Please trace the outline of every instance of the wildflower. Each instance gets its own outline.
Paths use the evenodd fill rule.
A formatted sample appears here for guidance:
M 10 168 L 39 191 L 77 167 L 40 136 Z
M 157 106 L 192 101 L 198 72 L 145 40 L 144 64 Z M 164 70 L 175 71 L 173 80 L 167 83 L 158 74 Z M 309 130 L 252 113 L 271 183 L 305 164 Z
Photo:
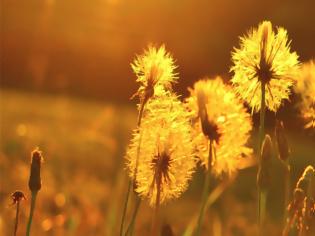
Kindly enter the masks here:
M 264 21 L 259 25 L 257 29 L 253 29 L 245 36 L 240 38 L 240 49 L 234 48 L 232 55 L 232 60 L 234 64 L 231 69 L 234 73 L 232 81 L 236 91 L 251 107 L 253 111 L 258 112 L 261 107 L 261 84 L 266 85 L 266 94 L 265 98 L 266 102 L 266 107 L 272 111 L 277 111 L 281 104 L 283 99 L 288 99 L 290 91 L 289 90 L 294 83 L 298 72 L 298 55 L 294 52 L 290 52 L 290 41 L 288 41 L 287 31 L 283 27 L 278 27 L 276 33 L 272 29 L 272 24 L 268 21 Z
M 165 202 L 170 199 L 177 198 L 187 187 L 195 166 L 195 162 L 193 152 L 193 147 L 191 141 L 191 129 L 186 111 L 182 104 L 174 94 L 164 91 L 148 101 L 141 125 L 134 133 L 134 136 L 128 149 L 126 154 L 127 166 L 131 178 L 135 178 L 136 186 L 135 190 L 140 196 L 149 198 L 150 205 L 153 206 Z M 137 154 L 139 157 L 137 175 L 134 176 Z M 141 139 L 140 148 L 138 148 L 140 138 Z
M 189 109 L 193 125 L 193 142 L 197 150 L 197 154 L 201 161 L 202 165 L 208 168 L 209 140 L 213 141 L 215 152 L 215 157 L 210 164 L 212 171 L 215 175 L 219 175 L 223 173 L 231 174 L 237 170 L 240 163 L 253 152 L 251 149 L 245 146 L 248 140 L 252 125 L 249 114 L 246 111 L 242 103 L 238 100 L 230 87 L 224 84 L 221 78 L 219 76 L 213 80 L 201 80 L 195 83 L 193 89 L 190 89 L 191 96 L 186 100 L 188 109 Z
M 305 128 L 315 128 L 315 61 L 313 60 L 312 60 L 307 63 L 305 63 L 302 65 L 300 74 L 295 91 L 301 95 L 302 100 L 300 104 L 299 104 L 301 111 L 301 113 L 306 122 Z
M 132 68 L 137 77 L 137 82 L 139 82 L 140 86 L 136 94 L 140 97 L 140 111 L 142 112 L 144 106 L 147 102 L 155 93 L 157 87 L 163 88 L 167 90 L 171 90 L 171 86 L 177 79 L 177 75 L 174 71 L 176 67 L 174 60 L 170 53 L 166 51 L 164 44 L 159 48 L 154 47 L 150 45 L 147 50 L 146 49 L 142 55 L 138 55 L 134 61 L 131 65 Z

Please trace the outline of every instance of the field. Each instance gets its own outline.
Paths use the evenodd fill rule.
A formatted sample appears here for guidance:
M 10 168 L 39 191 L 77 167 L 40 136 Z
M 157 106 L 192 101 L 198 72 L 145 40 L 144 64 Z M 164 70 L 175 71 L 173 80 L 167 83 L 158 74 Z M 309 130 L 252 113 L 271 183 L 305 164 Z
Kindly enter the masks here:
M 136 126 L 137 115 L 135 106 L 102 102 L 58 95 L 41 94 L 14 90 L 2 89 L 0 104 L 1 123 L 0 156 L 0 235 L 13 235 L 15 212 L 10 196 L 17 188 L 27 194 L 27 200 L 21 202 L 20 222 L 18 235 L 24 235 L 30 204 L 30 193 L 27 185 L 29 176 L 30 152 L 37 147 L 42 150 L 44 161 L 42 168 L 42 187 L 38 196 L 32 229 L 33 235 L 109 235 L 118 235 L 123 203 L 128 181 L 125 169 L 124 155 L 133 130 Z M 223 235 L 248 236 L 257 234 L 256 213 L 256 177 L 257 167 L 253 166 L 240 171 L 234 180 L 218 179 L 211 178 L 211 190 L 215 190 L 210 194 L 213 204 L 206 214 L 203 235 Z M 162 225 L 170 225 L 175 235 L 187 235 L 194 216 L 198 214 L 203 182 L 203 169 L 198 167 L 188 189 L 178 200 L 169 202 L 161 207 L 160 220 Z M 292 153 L 291 157 L 292 171 L 291 182 L 295 183 L 308 164 L 315 165 L 315 138 L 309 132 L 288 130 L 288 138 Z M 266 231 L 271 235 L 280 235 L 282 230 L 283 198 L 283 171 L 278 160 L 273 158 L 272 184 L 267 203 L 267 216 Z M 145 235 L 150 230 L 152 211 L 147 202 L 143 200 L 136 223 L 135 235 Z M 128 223 L 131 215 L 131 207 L 127 214 Z M 273 130 L 267 131 L 273 135 Z

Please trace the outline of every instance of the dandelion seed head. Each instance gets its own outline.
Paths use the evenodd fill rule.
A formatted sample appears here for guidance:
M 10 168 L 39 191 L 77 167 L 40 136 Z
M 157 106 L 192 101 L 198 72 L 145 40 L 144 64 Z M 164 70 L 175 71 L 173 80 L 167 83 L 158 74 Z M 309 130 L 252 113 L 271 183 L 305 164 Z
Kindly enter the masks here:
M 224 84 L 221 78 L 218 77 L 212 80 L 208 79 L 197 81 L 190 91 L 191 95 L 186 101 L 187 108 L 190 112 L 193 128 L 193 143 L 197 151 L 197 156 L 200 158 L 201 164 L 208 168 L 209 140 L 213 140 L 216 152 L 216 159 L 211 163 L 213 173 L 217 176 L 226 173 L 230 175 L 236 171 L 241 162 L 251 155 L 252 150 L 246 146 L 252 126 L 250 116 L 246 111 L 242 103 L 236 97 L 230 86 Z
M 131 65 L 132 68 L 137 77 L 136 81 L 140 83 L 139 91 L 136 94 L 142 99 L 146 100 L 150 97 L 152 97 L 155 92 L 155 88 L 160 86 L 168 90 L 171 90 L 171 85 L 178 79 L 177 75 L 174 71 L 177 67 L 173 58 L 171 54 L 167 52 L 164 45 L 160 46 L 159 48 L 149 45 L 143 54 L 136 56 L 135 60 Z
M 312 60 L 304 64 L 301 67 L 300 75 L 298 79 L 297 84 L 295 88 L 295 91 L 301 95 L 302 100 L 299 104 L 302 116 L 305 120 L 306 121 L 305 128 L 314 128 L 315 130 L 315 61 L 313 60 Z
M 262 81 L 266 86 L 266 107 L 272 111 L 277 111 L 284 99 L 289 99 L 290 87 L 296 82 L 299 66 L 298 55 L 294 52 L 290 52 L 290 42 L 288 39 L 287 32 L 284 28 L 278 27 L 275 33 L 272 29 L 272 22 L 264 21 L 257 28 L 250 30 L 246 36 L 240 37 L 240 48 L 234 48 L 232 55 L 232 60 L 234 64 L 231 69 L 234 73 L 232 80 L 235 90 L 251 107 L 253 112 L 259 112 L 261 104 L 261 87 Z
M 151 206 L 155 206 L 158 187 L 160 190 L 160 204 L 172 199 L 178 198 L 183 191 L 187 188 L 188 184 L 195 167 L 195 161 L 193 149 L 193 145 L 191 141 L 191 128 L 188 115 L 183 105 L 172 92 L 159 90 L 159 93 L 154 95 L 154 97 L 148 101 L 142 120 L 141 127 L 136 129 L 126 155 L 128 172 L 130 177 L 134 178 L 138 149 L 139 155 L 136 179 L 136 187 L 135 191 L 143 198 L 148 198 Z

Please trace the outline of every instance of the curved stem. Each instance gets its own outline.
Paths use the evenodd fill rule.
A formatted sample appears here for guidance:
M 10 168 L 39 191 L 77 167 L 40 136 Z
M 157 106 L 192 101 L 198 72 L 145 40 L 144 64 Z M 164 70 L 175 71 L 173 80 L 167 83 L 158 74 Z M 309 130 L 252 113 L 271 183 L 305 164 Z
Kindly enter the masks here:
M 135 222 L 136 217 L 141 204 L 141 200 L 138 196 L 137 198 L 134 212 L 133 213 L 132 219 L 129 225 L 125 234 L 125 236 L 129 235 L 130 233 L 130 236 L 134 235 L 133 234 L 133 233 Z
M 130 190 L 132 185 L 132 181 L 130 180 L 129 179 L 128 187 L 125 200 L 124 203 L 124 205 L 122 217 L 120 228 L 120 236 L 122 236 L 123 232 L 123 228 L 126 214 L 129 198 Z
M 265 115 L 266 107 L 265 98 L 266 90 L 266 86 L 265 82 L 262 81 L 261 84 L 261 101 L 260 118 L 259 135 L 259 156 L 261 157 L 261 151 L 263 141 L 265 133 Z M 261 162 L 261 159 L 260 157 L 259 162 Z
M 228 187 L 229 187 L 236 177 L 236 175 L 234 175 L 230 177 L 232 178 L 224 179 L 226 180 L 222 182 L 210 193 L 209 194 L 206 202 L 205 211 L 220 197 L 227 188 Z M 193 233 L 194 228 L 196 224 L 198 215 L 196 214 L 194 214 L 189 224 L 182 235 L 185 236 L 191 236 Z
M 211 165 L 213 157 L 213 149 L 212 151 L 213 146 L 213 142 L 211 139 L 209 142 L 209 147 L 208 164 L 208 168 L 205 177 L 204 187 L 203 190 L 201 206 L 197 224 L 196 234 L 197 236 L 201 235 L 201 227 L 203 222 L 204 216 L 205 211 L 208 197 L 209 193 L 210 176 L 211 170 Z
M 124 235 L 123 234 L 124 224 L 127 210 L 128 206 L 130 191 L 132 186 L 135 186 L 135 181 L 137 173 L 139 156 L 140 150 L 141 138 L 141 134 L 137 150 L 136 164 L 134 173 L 134 177 L 133 180 L 129 180 L 128 187 L 125 200 L 124 202 L 124 206 L 123 210 L 121 223 L 120 228 L 120 236 Z M 139 115 L 138 113 L 137 127 L 140 128 L 143 114 L 145 103 L 146 102 L 142 102 L 140 106 Z M 133 215 L 132 222 L 134 224 L 135 219 L 137 215 L 137 210 L 138 212 L 137 206 Z M 129 226 L 127 231 L 128 233 L 129 228 Z M 130 229 L 133 230 L 133 227 Z M 131 233 L 132 235 L 132 230 Z
M 16 215 L 15 224 L 14 232 L 14 236 L 16 236 L 18 227 L 19 217 L 19 213 L 20 201 L 17 201 Z
M 160 174 L 157 178 L 157 187 L 156 202 L 154 211 L 152 220 L 151 231 L 151 236 L 159 235 L 158 234 L 158 218 L 160 203 L 161 182 L 161 178 Z
M 26 236 L 30 236 L 31 227 L 32 223 L 33 216 L 35 208 L 37 193 L 38 192 L 32 192 L 31 203 L 30 213 L 28 223 L 27 225 Z

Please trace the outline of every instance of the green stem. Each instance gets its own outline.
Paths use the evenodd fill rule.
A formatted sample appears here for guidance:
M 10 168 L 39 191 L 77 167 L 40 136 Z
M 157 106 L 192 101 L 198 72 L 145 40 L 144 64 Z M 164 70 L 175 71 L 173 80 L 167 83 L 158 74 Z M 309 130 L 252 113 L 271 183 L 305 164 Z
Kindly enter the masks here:
M 212 151 L 213 146 L 213 142 L 211 139 L 209 142 L 209 147 L 208 164 L 208 168 L 205 177 L 204 186 L 203 190 L 201 206 L 199 215 L 197 223 L 196 236 L 200 236 L 201 234 L 201 228 L 203 221 L 206 206 L 209 193 L 210 176 L 211 172 L 211 168 L 213 149 Z
M 266 107 L 265 100 L 266 86 L 265 82 L 261 79 L 261 102 L 260 117 L 259 136 L 259 149 L 258 147 L 259 153 L 259 168 L 261 168 L 261 153 L 262 145 L 265 134 L 265 113 Z M 263 193 L 259 187 L 258 188 L 258 217 L 259 231 L 259 235 L 261 235 L 263 227 L 264 216 L 265 212 L 265 208 L 266 204 L 265 203 L 265 199 L 261 199 L 266 197 L 266 193 Z
M 125 234 L 125 236 L 129 235 L 132 236 L 133 234 L 134 227 L 137 214 L 141 204 L 141 200 L 138 196 L 137 198 L 135 207 L 132 217 L 132 219 L 129 225 Z
M 17 203 L 16 216 L 15 225 L 14 232 L 14 236 L 16 236 L 18 227 L 19 217 L 19 210 L 20 202 L 18 199 Z
M 31 227 L 32 223 L 33 216 L 35 208 L 37 193 L 38 192 L 32 192 L 31 203 L 30 213 L 28 222 L 27 227 L 26 236 L 30 236 Z

